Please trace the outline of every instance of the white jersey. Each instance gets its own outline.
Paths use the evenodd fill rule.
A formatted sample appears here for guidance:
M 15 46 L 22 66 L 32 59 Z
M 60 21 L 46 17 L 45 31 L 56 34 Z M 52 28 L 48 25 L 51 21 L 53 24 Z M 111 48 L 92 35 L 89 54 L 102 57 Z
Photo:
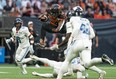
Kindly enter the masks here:
M 95 37 L 95 34 L 93 28 L 92 28 L 88 19 L 79 17 L 71 17 L 70 22 L 68 22 L 66 23 L 67 33 L 72 33 L 72 34 L 69 40 L 68 45 L 70 45 L 71 41 L 77 39 L 82 39 L 86 40 L 87 39 L 91 39 Z
M 24 47 L 30 46 L 29 39 L 30 32 L 29 31 L 27 27 L 25 26 L 20 26 L 22 27 L 18 30 L 20 31 L 16 31 L 16 27 L 14 27 L 12 28 L 13 38 L 18 41 L 19 45 L 19 46 L 23 48 Z
M 77 17 L 72 17 L 70 20 L 70 22 L 73 27 L 71 28 L 73 28 L 72 35 L 73 39 L 92 39 L 90 37 L 90 33 L 93 33 L 94 33 L 94 32 L 91 26 L 90 27 L 90 23 L 88 19 Z M 95 35 L 93 34 L 93 38 Z

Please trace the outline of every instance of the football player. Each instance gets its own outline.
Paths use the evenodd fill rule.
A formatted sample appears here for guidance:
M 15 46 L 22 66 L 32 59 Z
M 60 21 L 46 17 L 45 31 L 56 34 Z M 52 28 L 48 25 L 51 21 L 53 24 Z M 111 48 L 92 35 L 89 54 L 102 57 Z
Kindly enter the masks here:
M 46 78 L 53 77 L 57 77 L 57 75 L 62 64 L 62 62 L 58 62 L 53 60 L 50 60 L 46 58 L 41 58 L 33 55 L 32 57 L 31 55 L 31 58 L 37 61 L 39 61 L 45 64 L 48 64 L 48 66 L 52 67 L 53 71 L 53 73 L 47 73 L 43 74 L 35 72 L 35 71 L 31 73 L 35 76 L 46 77 Z M 74 73 L 79 72 L 84 72 L 85 70 L 85 69 L 80 63 L 80 58 L 79 57 L 74 59 L 73 59 L 71 63 L 71 65 L 68 69 L 63 75 L 64 76 L 69 76 L 73 75 L 73 71 Z M 85 78 L 85 76 L 81 76 L 81 78 Z
M 17 41 L 19 45 L 18 46 L 17 50 L 16 51 L 15 57 L 15 61 L 22 71 L 23 74 L 27 74 L 27 72 L 25 68 L 23 67 L 23 63 L 24 63 L 28 62 L 32 60 L 31 58 L 25 58 L 25 57 L 30 50 L 30 49 L 34 49 L 30 47 L 34 47 L 30 45 L 33 45 L 34 41 L 34 39 L 30 32 L 29 33 L 28 27 L 22 25 L 23 22 L 21 18 L 16 18 L 14 22 L 14 27 L 12 29 L 12 37 L 9 39 L 7 39 L 7 42 L 11 42 L 12 41 L 16 42 Z M 29 52 L 33 54 L 34 51 Z M 29 41 L 30 39 L 30 43 Z
M 41 30 L 40 41 L 40 45 L 45 46 L 45 40 L 46 32 L 53 33 L 65 33 L 65 28 L 63 26 L 65 22 L 65 18 L 63 13 L 62 12 L 60 5 L 56 4 L 53 4 L 50 9 L 47 10 L 47 14 L 43 14 L 39 16 L 39 19 L 41 19 L 41 21 L 46 21 L 47 19 L 47 22 L 44 22 L 42 25 Z
M 67 69 L 70 64 L 70 63 L 72 60 L 74 58 L 78 56 L 79 52 L 81 52 L 80 58 L 81 56 L 83 63 L 83 65 L 87 68 L 88 68 L 94 64 L 99 62 L 106 61 L 110 63 L 112 66 L 113 64 L 113 60 L 108 57 L 107 55 L 103 55 L 103 57 L 99 59 L 95 59 L 91 60 L 91 39 L 94 38 L 95 35 L 93 29 L 90 25 L 90 24 L 89 20 L 85 18 L 81 18 L 80 16 L 81 16 L 83 10 L 82 9 L 80 6 L 75 7 L 73 8 L 74 12 L 73 16 L 71 18 L 69 23 L 68 21 L 68 26 L 71 27 L 72 27 L 72 32 L 70 33 L 72 33 L 68 42 L 68 46 L 66 52 L 67 56 L 66 54 L 66 58 L 62 65 L 58 75 L 57 78 L 58 79 L 62 79 L 63 74 Z M 103 79 L 103 77 L 105 73 L 104 71 L 102 75 L 101 74 L 99 79 Z M 95 70 L 94 68 L 93 70 Z

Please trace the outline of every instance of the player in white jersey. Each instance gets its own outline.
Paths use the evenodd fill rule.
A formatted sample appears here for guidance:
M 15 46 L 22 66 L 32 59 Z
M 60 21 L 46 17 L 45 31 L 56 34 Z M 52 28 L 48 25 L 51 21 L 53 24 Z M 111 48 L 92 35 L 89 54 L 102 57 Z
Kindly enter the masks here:
M 91 53 L 91 44 L 92 46 L 91 40 L 95 35 L 93 30 L 91 26 L 90 27 L 90 23 L 88 19 L 83 18 L 76 16 L 77 14 L 82 13 L 81 10 L 81 9 L 82 8 L 78 7 L 73 8 L 75 9 L 74 17 L 71 17 L 70 22 L 68 22 L 68 24 L 71 28 L 72 26 L 72 33 L 70 38 L 68 42 L 68 46 L 66 51 L 65 52 L 67 53 L 66 58 L 62 66 L 58 75 L 57 79 L 62 79 L 62 75 L 67 69 L 72 59 L 76 57 L 79 53 L 80 52 L 84 51 L 85 49 L 87 53 L 88 52 Z M 101 58 L 96 61 L 94 61 L 95 59 L 93 61 L 95 62 L 92 62 L 90 54 L 88 55 L 86 54 L 87 55 L 85 59 L 87 59 L 88 61 L 85 60 L 84 62 L 84 66 L 88 68 L 94 64 L 100 62 L 102 62 L 102 60 L 106 61 L 110 63 L 111 65 L 114 63 L 110 62 L 113 60 L 109 59 L 106 55 L 103 55 L 103 58 Z M 80 55 L 83 56 L 80 58 L 83 58 L 85 54 L 84 54 Z M 100 78 L 100 79 L 104 79 L 102 78 L 104 77 Z M 89 57 L 89 60 L 88 59 Z
M 50 60 L 46 58 L 41 58 L 33 55 L 32 57 L 31 55 L 31 58 L 37 61 L 39 61 L 45 64 L 48 64 L 48 66 L 52 67 L 53 71 L 53 73 L 43 73 L 45 74 L 35 72 L 35 71 L 31 73 L 35 76 L 46 77 L 46 78 L 53 77 L 57 77 L 57 75 L 61 66 L 63 62 L 59 62 L 52 60 Z M 74 73 L 77 72 L 84 72 L 85 70 L 85 69 L 80 63 L 80 58 L 76 58 L 72 60 L 71 65 L 68 69 L 63 75 L 64 76 L 69 76 L 73 75 L 73 71 Z M 84 78 L 85 78 L 85 76 L 81 76 Z
M 83 62 L 85 67 L 90 69 L 91 70 L 95 71 L 95 72 L 99 73 L 99 79 L 103 79 L 103 78 L 106 73 L 106 72 L 100 69 L 95 66 L 91 66 L 99 63 L 106 61 L 104 62 L 107 62 L 111 65 L 113 65 L 113 60 L 109 58 L 106 54 L 102 54 L 104 55 L 100 58 L 95 58 L 91 59 L 91 50 L 92 42 L 90 39 L 90 47 L 89 48 L 91 49 L 87 50 L 89 49 L 83 50 L 80 54 L 80 56 Z M 81 18 L 84 19 L 82 20 L 86 22 L 87 19 L 85 18 Z M 74 9 L 77 9 L 77 7 L 74 7 Z M 83 23 L 84 23 L 84 22 L 83 22 Z
M 30 33 L 28 29 L 28 27 L 22 25 L 22 21 L 23 22 L 20 18 L 16 18 L 14 22 L 14 27 L 12 29 L 12 37 L 11 38 L 6 40 L 8 42 L 14 41 L 15 43 L 17 41 L 19 45 L 18 46 L 17 50 L 16 51 L 15 57 L 15 61 L 17 64 L 21 69 L 23 74 L 27 74 L 27 72 L 25 68 L 23 67 L 23 63 L 25 63 L 32 60 L 31 58 L 25 58 L 25 57 L 30 50 L 31 49 L 33 49 L 30 47 L 33 47 L 29 44 L 31 43 L 32 45 L 34 43 L 34 39 L 32 35 Z M 29 52 L 32 53 L 34 52 Z M 30 42 L 29 41 L 30 39 Z

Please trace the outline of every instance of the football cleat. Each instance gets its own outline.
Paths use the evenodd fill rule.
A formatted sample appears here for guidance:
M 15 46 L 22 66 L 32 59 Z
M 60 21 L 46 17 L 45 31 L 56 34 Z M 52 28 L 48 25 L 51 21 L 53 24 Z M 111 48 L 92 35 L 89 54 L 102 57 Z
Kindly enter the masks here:
M 37 63 L 35 66 L 36 68 L 40 68 L 40 67 Z
M 110 65 L 114 65 L 114 61 L 105 54 L 102 55 L 102 60 L 109 63 Z
M 38 73 L 34 71 L 33 73 L 32 71 L 32 75 L 37 76 L 38 76 Z
M 101 73 L 100 71 L 99 78 L 100 79 L 104 79 L 104 77 L 106 74 L 105 70 L 104 72 L 103 70 Z
M 23 74 L 25 75 L 26 73 L 27 75 L 27 71 L 25 70 L 23 70 L 22 73 Z

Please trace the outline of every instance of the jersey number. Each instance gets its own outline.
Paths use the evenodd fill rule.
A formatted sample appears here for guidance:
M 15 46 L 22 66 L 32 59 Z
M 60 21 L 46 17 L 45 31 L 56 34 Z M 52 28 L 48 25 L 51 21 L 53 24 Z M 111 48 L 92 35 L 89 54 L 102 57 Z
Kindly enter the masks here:
M 80 30 L 85 34 L 89 35 L 90 31 L 89 30 L 85 24 L 81 24 Z

